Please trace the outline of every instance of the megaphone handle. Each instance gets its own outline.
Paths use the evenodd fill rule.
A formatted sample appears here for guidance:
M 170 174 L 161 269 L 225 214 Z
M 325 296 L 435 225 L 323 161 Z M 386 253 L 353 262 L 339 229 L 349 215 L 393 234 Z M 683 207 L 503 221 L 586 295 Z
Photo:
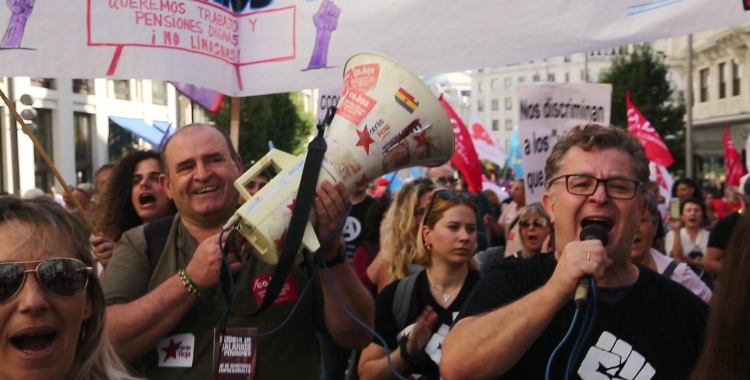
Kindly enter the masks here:
M 262 313 L 273 304 L 280 293 L 293 266 L 299 251 L 316 194 L 317 183 L 327 146 L 320 129 L 318 134 L 309 145 L 307 156 L 303 168 L 295 205 L 277 265 L 259 309 L 248 315 L 252 317 Z

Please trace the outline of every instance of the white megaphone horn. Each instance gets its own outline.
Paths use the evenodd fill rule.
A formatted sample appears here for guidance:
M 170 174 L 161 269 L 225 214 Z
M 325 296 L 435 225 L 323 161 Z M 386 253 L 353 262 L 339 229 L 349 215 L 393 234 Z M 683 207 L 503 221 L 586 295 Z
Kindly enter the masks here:
M 437 98 L 419 78 L 391 59 L 381 55 L 370 53 L 361 53 L 350 58 L 344 68 L 344 88 L 325 140 L 328 146 L 318 180 L 318 184 L 325 180 L 334 183 L 341 181 L 350 192 L 387 173 L 414 166 L 438 166 L 449 162 L 454 150 L 454 136 L 448 116 Z M 239 233 L 249 242 L 255 255 L 268 264 L 277 264 L 281 250 L 283 237 L 289 225 L 306 156 L 296 156 L 277 150 L 272 150 L 235 182 L 235 186 L 247 201 L 238 209 L 232 219 L 237 220 Z M 244 185 L 272 165 L 279 173 L 251 198 Z M 302 248 L 313 253 L 320 248 L 312 224 L 308 222 L 302 242 Z M 314 212 L 310 219 L 314 223 Z

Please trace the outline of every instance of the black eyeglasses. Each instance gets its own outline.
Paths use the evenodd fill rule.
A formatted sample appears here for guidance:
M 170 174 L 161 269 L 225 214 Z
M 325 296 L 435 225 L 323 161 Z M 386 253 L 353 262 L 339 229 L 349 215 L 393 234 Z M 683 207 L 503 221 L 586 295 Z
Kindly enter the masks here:
M 457 179 L 453 177 L 440 177 L 435 179 L 435 182 L 443 186 L 445 186 L 448 184 L 454 185 L 457 183 Z
M 89 275 L 93 270 L 82 262 L 71 258 L 54 258 L 41 261 L 18 262 L 0 263 L 0 302 L 4 302 L 15 296 L 24 285 L 27 273 L 34 272 L 39 282 L 46 291 L 61 297 L 73 297 L 82 292 L 87 286 Z M 35 270 L 26 270 L 23 265 L 31 263 L 38 263 Z
M 542 217 L 539 217 L 532 220 L 519 220 L 518 224 L 520 228 L 527 228 L 531 226 L 532 224 L 536 227 L 540 228 L 546 226 L 548 223 L 547 219 L 546 219 Z
M 441 189 L 434 192 L 430 202 L 426 211 L 424 214 L 424 218 L 423 221 L 426 221 L 434 205 L 435 200 L 438 196 L 443 200 L 447 201 L 452 199 L 456 197 L 460 197 L 476 204 L 476 197 L 474 194 L 462 191 L 445 189 Z
M 631 179 L 614 177 L 614 178 L 601 179 L 589 175 L 579 174 L 557 176 L 547 182 L 550 184 L 557 180 L 564 178 L 566 182 L 566 189 L 570 194 L 584 196 L 589 196 L 595 193 L 600 183 L 604 184 L 606 195 L 612 199 L 629 200 L 634 198 L 641 183 Z

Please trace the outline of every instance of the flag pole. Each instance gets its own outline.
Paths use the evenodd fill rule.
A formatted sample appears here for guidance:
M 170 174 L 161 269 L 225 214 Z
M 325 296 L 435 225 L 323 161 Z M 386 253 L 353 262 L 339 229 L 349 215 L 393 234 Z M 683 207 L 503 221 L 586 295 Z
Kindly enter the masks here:
M 230 133 L 230 139 L 235 149 L 235 150 L 239 151 L 239 137 L 240 117 L 241 99 L 238 97 L 232 97 L 231 102 L 231 110 Z
M 687 77 L 686 98 L 687 96 L 685 135 L 686 155 L 686 178 L 694 178 L 693 151 L 692 116 L 693 106 L 693 51 L 692 47 L 693 37 L 691 33 L 687 37 Z

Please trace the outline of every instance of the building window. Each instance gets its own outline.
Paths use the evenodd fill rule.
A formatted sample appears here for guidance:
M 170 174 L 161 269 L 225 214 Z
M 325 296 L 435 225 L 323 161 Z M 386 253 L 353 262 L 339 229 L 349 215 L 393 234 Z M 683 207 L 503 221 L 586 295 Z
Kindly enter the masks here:
M 484 71 L 484 69 L 478 69 L 478 73 L 483 73 Z
M 78 94 L 87 95 L 95 95 L 94 86 L 94 80 L 86 79 L 73 79 L 72 83 L 73 85 L 73 92 Z
M 112 80 L 113 84 L 114 98 L 122 100 L 130 101 L 132 99 L 131 94 L 131 88 L 129 80 Z
M 520 83 L 524 83 L 525 81 L 525 76 L 520 76 L 517 78 L 517 82 Z
M 732 96 L 739 96 L 741 93 L 741 88 L 740 90 L 742 75 L 742 66 L 733 61 L 732 66 L 733 75 L 732 90 Z
M 479 81 L 477 84 L 478 93 L 480 94 L 483 93 L 482 86 L 482 81 Z
M 509 77 L 504 79 L 504 88 L 508 89 L 512 87 L 512 78 Z
M 155 105 L 167 105 L 167 85 L 165 81 L 157 81 L 153 80 L 152 83 L 152 103 Z
M 565 76 L 565 83 L 569 83 L 570 81 L 570 74 L 566 72 L 564 78 Z
M 700 70 L 699 74 L 700 86 L 700 102 L 705 102 L 709 100 L 709 94 L 710 78 L 709 69 L 705 68 L 707 69 Z
M 92 122 L 93 116 L 86 113 L 74 112 L 74 133 L 75 155 L 75 161 L 76 171 L 78 179 L 78 183 L 92 183 L 92 139 Z
M 461 96 L 464 97 L 470 97 L 471 95 L 471 91 L 469 90 L 462 90 L 461 92 Z
M 491 82 L 491 88 L 492 90 L 499 89 L 499 79 L 492 79 Z
M 484 104 L 482 100 L 478 100 L 477 103 L 477 107 L 479 112 L 485 111 L 484 110 Z
M 499 120 L 495 119 L 493 119 L 492 122 L 492 130 L 495 131 L 499 131 Z
M 540 80 L 540 75 L 538 74 L 534 74 L 532 80 L 534 82 L 539 82 Z
M 565 55 L 564 58 L 564 62 L 568 63 L 571 62 L 572 62 L 572 56 L 570 55 Z
M 726 96 L 726 85 L 728 74 L 728 69 L 726 63 L 720 63 L 719 66 L 719 99 L 724 99 Z
M 45 88 L 53 90 L 57 89 L 56 88 L 56 84 L 54 79 L 52 78 L 30 78 L 31 86 Z
M 513 106 L 513 102 L 512 98 L 505 98 L 504 102 L 505 104 L 505 110 L 512 110 Z
M 497 100 L 492 100 L 491 103 L 491 107 L 493 111 L 495 111 L 499 110 L 499 101 Z
M 509 139 L 505 141 L 505 153 L 510 152 L 510 141 L 511 143 L 510 139 Z
M 505 130 L 508 131 L 512 131 L 513 129 L 513 119 L 505 119 Z
M 52 128 L 52 110 L 48 109 L 43 109 L 37 108 L 37 117 L 35 121 L 36 128 L 35 135 L 41 145 L 53 161 L 54 159 Z M 47 191 L 54 183 L 54 179 L 52 171 L 42 158 L 38 151 L 34 148 L 35 178 L 35 186 L 40 189 Z
M 580 80 L 584 82 L 588 81 L 587 80 L 587 70 L 581 70 L 580 73 Z
M 550 82 L 555 82 L 555 74 L 553 73 L 548 73 L 547 77 L 547 81 Z

